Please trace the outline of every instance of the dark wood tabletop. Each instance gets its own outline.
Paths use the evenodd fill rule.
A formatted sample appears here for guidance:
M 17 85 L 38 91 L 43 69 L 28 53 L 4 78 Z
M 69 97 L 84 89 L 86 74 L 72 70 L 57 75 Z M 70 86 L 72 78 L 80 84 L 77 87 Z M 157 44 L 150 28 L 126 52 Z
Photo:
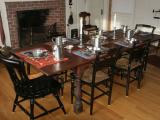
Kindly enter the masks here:
M 49 76 L 52 75 L 53 75 L 60 72 L 74 68 L 88 63 L 91 61 L 86 59 L 85 59 L 79 56 L 72 54 L 71 51 L 70 51 L 66 49 L 64 49 L 64 57 L 68 58 L 68 60 L 60 62 L 59 62 L 55 64 L 48 65 L 41 68 L 36 68 L 39 70 L 43 73 Z M 21 52 L 37 48 L 44 48 L 48 50 L 50 52 L 52 52 L 52 44 L 50 43 L 43 43 L 45 44 L 34 45 L 30 47 L 22 48 L 15 50 L 12 51 L 12 53 L 21 59 L 22 59 L 21 57 L 16 55 L 15 53 L 20 52 Z M 23 61 L 26 62 L 28 63 L 28 61 Z M 34 67 L 36 67 L 35 65 Z
M 160 41 L 160 35 L 158 34 L 150 34 L 138 33 L 134 35 L 134 39 L 135 38 L 139 40 L 146 40 L 150 39 L 152 41 L 150 42 Z M 124 38 L 124 35 L 122 30 L 121 29 L 117 29 L 119 30 L 116 30 L 116 39 L 114 40 L 118 40 Z M 107 40 L 111 40 L 110 41 L 114 39 L 112 39 L 113 35 L 113 31 L 105 31 L 107 32 L 103 32 L 102 36 L 103 35 L 107 37 Z

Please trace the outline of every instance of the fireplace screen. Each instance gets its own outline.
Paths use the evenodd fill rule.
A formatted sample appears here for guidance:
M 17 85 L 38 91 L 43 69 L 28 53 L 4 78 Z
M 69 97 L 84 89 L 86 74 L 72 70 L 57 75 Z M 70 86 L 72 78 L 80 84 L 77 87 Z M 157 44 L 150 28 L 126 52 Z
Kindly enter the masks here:
M 47 19 L 47 17 L 49 14 L 49 9 L 40 9 L 38 10 L 31 10 L 19 11 L 17 12 L 18 24 L 18 31 L 19 37 L 20 47 L 23 47 L 27 45 L 30 45 L 46 41 L 47 40 L 48 28 L 45 24 Z

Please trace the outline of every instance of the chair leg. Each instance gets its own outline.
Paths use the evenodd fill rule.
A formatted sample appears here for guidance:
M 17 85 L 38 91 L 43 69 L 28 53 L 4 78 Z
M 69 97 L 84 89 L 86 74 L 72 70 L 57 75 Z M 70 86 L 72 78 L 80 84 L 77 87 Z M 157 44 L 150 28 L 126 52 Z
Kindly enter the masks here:
M 92 86 L 91 89 L 91 94 L 90 107 L 90 114 L 91 116 L 93 112 L 93 108 L 94 96 L 94 86 Z
M 144 61 L 144 66 L 143 70 L 146 71 L 147 67 L 148 59 L 148 54 L 147 54 Z
M 16 95 L 14 102 L 13 108 L 12 111 L 15 112 L 16 106 L 18 102 L 18 97 L 20 96 Z
M 144 65 L 144 71 L 146 71 L 147 65 L 147 60 L 145 60 Z
M 71 104 L 73 104 L 74 91 L 74 82 L 75 81 L 71 80 Z
M 34 107 L 35 99 L 33 98 L 31 99 L 30 100 L 30 120 L 34 120 Z
M 130 72 L 128 72 L 126 83 L 126 96 L 130 95 L 129 94 L 129 88 L 130 76 Z
M 65 115 L 66 113 L 64 106 L 61 101 L 58 95 L 54 95 L 57 100 L 59 105 L 64 113 Z
M 108 103 L 109 106 L 111 103 L 112 90 L 113 84 L 113 80 L 111 80 L 109 88 Z
M 121 71 L 120 75 L 121 77 L 121 81 L 123 78 L 123 73 L 124 75 L 123 71 Z
M 65 78 L 64 78 L 66 83 L 67 79 L 67 69 L 64 74 L 65 74 Z
M 137 78 L 138 82 L 137 88 L 140 89 L 140 86 L 142 78 L 142 74 L 143 68 L 140 68 L 138 71 L 138 77 L 137 75 L 138 80 Z
M 60 92 L 63 97 L 64 85 L 64 78 L 60 77 L 62 78 L 58 78 L 60 79 L 61 87 L 60 91 L 62 92 Z

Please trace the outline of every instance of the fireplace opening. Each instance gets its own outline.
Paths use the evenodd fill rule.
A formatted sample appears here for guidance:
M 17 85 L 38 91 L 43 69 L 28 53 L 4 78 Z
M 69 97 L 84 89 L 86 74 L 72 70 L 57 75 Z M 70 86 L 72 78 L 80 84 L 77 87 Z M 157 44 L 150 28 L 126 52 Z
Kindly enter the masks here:
M 18 32 L 20 47 L 28 46 L 34 44 L 42 42 L 47 41 L 48 27 L 46 24 L 47 18 L 49 14 L 49 9 L 39 9 L 37 10 L 31 10 L 17 11 L 18 25 Z

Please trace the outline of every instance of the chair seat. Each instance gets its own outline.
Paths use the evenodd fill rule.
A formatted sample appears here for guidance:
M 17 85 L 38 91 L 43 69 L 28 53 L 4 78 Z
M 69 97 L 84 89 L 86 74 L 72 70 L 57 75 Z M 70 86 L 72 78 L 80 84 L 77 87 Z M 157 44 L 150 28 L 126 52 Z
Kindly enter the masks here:
M 124 58 L 119 58 L 121 59 L 117 60 L 116 67 L 120 69 L 128 70 L 129 60 L 130 59 Z M 132 70 L 142 65 L 141 64 L 141 63 L 134 61 L 131 63 L 131 70 Z
M 42 76 L 31 80 L 24 83 L 22 83 L 26 85 L 19 85 L 18 89 L 17 90 L 18 95 L 25 98 L 28 97 L 26 98 L 32 97 L 34 96 L 35 98 L 40 97 L 44 97 L 44 96 L 49 94 L 50 93 L 56 94 L 59 90 L 61 87 L 60 83 L 52 78 L 50 77 Z
M 33 79 L 37 78 L 45 74 L 42 73 L 40 72 L 37 73 L 28 75 L 28 77 L 30 80 Z
M 86 69 L 82 77 L 82 81 L 86 82 L 87 83 L 91 83 L 92 81 L 92 75 L 91 74 L 93 69 L 91 68 L 93 67 L 88 67 L 90 68 Z M 107 74 L 102 71 L 97 71 L 95 79 L 95 83 L 98 83 L 104 81 L 104 77 L 105 79 L 105 80 L 109 78 L 109 76 Z
M 84 25 L 84 28 L 83 29 L 87 31 L 99 30 L 98 29 L 96 25 Z

